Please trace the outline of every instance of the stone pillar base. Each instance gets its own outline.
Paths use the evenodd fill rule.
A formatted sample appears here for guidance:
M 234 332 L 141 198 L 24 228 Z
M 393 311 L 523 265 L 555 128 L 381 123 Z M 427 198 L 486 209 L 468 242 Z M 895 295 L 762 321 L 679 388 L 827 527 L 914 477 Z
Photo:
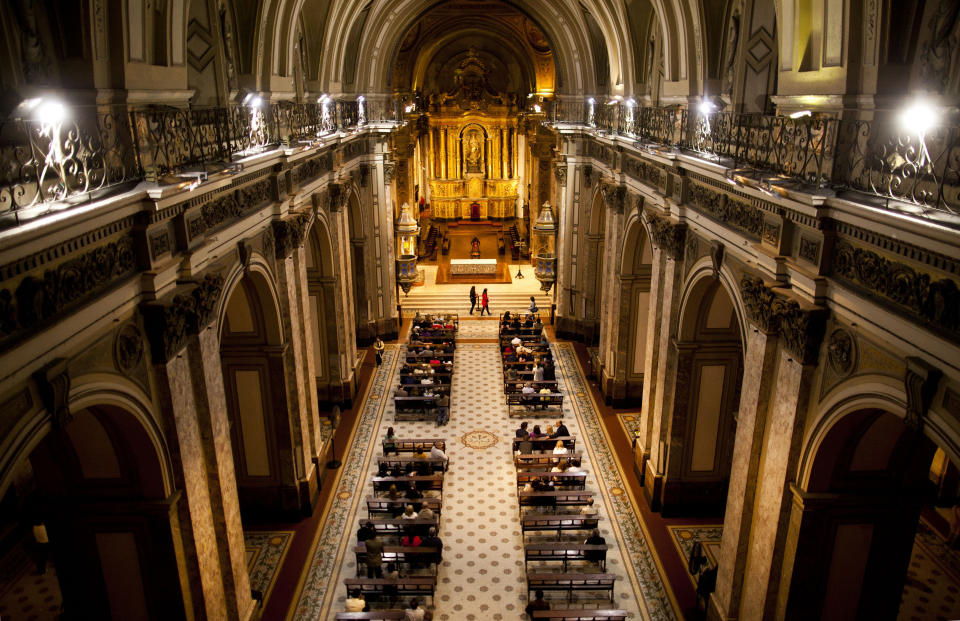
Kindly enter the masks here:
M 315 507 L 318 500 L 320 487 L 320 467 L 316 461 L 312 461 L 309 470 L 305 479 L 299 482 L 300 492 L 300 496 L 302 503 L 300 509 L 305 516 L 311 515 Z
M 645 466 L 646 470 L 643 480 L 643 485 L 644 493 L 652 511 L 660 511 L 661 507 L 661 498 L 662 492 L 663 476 L 656 473 L 652 468 L 652 462 L 648 459 Z
M 728 615 L 721 609 L 721 605 L 715 594 L 712 593 L 707 604 L 706 615 L 706 621 L 733 621 L 737 618 Z
M 571 340 L 576 340 L 584 343 L 588 345 L 596 345 L 599 341 L 599 322 L 592 320 L 583 320 L 561 316 L 556 317 L 556 330 L 558 337 Z
M 600 376 L 599 380 L 601 393 L 603 394 L 605 404 L 617 407 L 624 407 L 627 403 L 627 387 L 624 381 L 607 375 L 607 371 L 605 367 L 600 372 Z
M 304 479 L 292 484 L 288 484 L 256 486 L 243 486 L 238 488 L 238 495 L 240 500 L 241 512 L 244 518 L 265 519 L 276 519 L 283 516 L 287 516 L 298 519 L 303 516 L 305 511 L 308 516 L 312 510 L 316 498 L 311 499 L 311 487 L 316 487 L 316 471 L 313 472 L 314 482 Z

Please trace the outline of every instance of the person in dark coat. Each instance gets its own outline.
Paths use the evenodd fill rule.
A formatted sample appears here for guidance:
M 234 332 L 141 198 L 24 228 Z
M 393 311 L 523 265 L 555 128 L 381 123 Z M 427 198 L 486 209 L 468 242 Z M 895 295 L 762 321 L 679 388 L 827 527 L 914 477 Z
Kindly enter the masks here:
M 471 286 L 469 295 L 471 304 L 470 314 L 472 315 L 477 302 L 477 295 L 475 286 Z

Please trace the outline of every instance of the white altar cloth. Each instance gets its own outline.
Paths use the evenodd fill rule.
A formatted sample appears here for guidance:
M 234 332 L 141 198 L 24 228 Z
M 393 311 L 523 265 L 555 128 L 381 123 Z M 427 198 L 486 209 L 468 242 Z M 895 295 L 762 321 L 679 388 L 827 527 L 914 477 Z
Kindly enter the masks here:
M 497 268 L 497 259 L 450 259 L 450 275 L 466 275 L 470 274 L 495 275 Z

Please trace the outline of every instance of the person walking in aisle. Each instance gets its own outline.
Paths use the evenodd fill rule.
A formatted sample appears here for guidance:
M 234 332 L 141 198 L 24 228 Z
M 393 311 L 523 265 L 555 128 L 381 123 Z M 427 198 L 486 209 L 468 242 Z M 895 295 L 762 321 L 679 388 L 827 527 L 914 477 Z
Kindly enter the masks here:
M 381 366 L 383 359 L 383 354 L 385 347 L 383 342 L 378 334 L 374 343 L 374 348 L 376 356 L 376 362 L 377 366 Z
M 483 312 L 486 311 L 488 316 L 491 314 L 489 308 L 489 299 L 486 287 L 484 288 L 481 297 L 481 310 L 480 315 L 483 316 Z
M 469 295 L 471 304 L 470 315 L 472 315 L 477 302 L 477 295 L 475 286 L 471 286 Z M 482 310 L 481 313 L 482 315 Z

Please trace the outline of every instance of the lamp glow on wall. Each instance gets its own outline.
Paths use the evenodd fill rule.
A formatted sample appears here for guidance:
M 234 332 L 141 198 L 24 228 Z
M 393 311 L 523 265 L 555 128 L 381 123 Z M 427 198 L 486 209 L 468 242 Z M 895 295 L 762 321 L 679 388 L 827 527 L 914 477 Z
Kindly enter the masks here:
M 557 227 L 553 212 L 549 202 L 545 202 L 541 208 L 536 222 L 533 227 L 535 249 L 535 277 L 541 282 L 541 289 L 548 293 L 556 281 L 557 275 L 557 264 L 556 247 Z
M 930 101 L 918 98 L 906 106 L 900 113 L 898 119 L 903 131 L 911 136 L 916 136 L 919 143 L 919 152 L 920 158 L 915 165 L 922 168 L 931 161 L 925 139 L 927 133 L 937 127 L 939 123 L 939 111 Z
M 357 97 L 358 109 L 358 120 L 357 122 L 358 126 L 365 125 L 367 121 L 366 114 L 366 110 L 365 97 L 361 95 Z
M 587 100 L 587 124 L 591 126 L 595 126 L 595 101 L 592 97 Z
M 410 213 L 410 206 L 405 202 L 395 226 L 396 250 L 396 261 L 397 281 L 406 295 L 417 279 L 416 251 L 418 236 L 420 230 L 415 220 Z

